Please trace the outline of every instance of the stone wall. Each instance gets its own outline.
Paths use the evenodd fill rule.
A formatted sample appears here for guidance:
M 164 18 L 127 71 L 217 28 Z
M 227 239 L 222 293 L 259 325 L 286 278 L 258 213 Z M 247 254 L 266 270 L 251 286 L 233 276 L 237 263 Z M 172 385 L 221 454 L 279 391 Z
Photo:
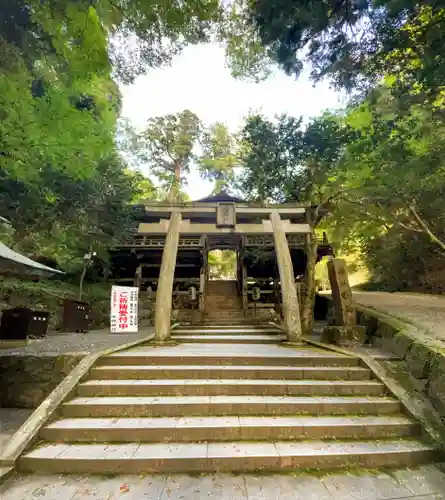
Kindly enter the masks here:
M 396 319 L 371 309 L 360 306 L 356 308 L 357 323 L 366 327 L 366 343 L 373 347 L 380 347 L 391 352 L 404 361 L 409 372 L 413 377 L 419 390 L 428 396 L 441 417 L 445 420 L 445 344 L 428 337 L 426 333 L 412 325 L 406 324 Z M 323 297 L 329 305 L 327 319 L 332 318 L 332 301 L 327 297 Z
M 36 408 L 74 368 L 85 355 L 79 354 L 47 355 L 36 356 L 24 355 L 0 355 L 0 371 L 1 377 L 0 400 L 0 407 L 31 408 Z

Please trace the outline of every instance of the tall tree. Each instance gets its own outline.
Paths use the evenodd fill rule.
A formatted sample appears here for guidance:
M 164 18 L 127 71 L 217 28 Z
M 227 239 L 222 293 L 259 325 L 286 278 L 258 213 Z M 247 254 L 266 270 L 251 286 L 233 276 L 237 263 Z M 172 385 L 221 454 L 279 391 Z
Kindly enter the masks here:
M 240 157 L 244 168 L 241 174 L 239 187 L 246 198 L 272 202 L 301 201 L 316 207 L 312 225 L 317 226 L 334 199 L 341 194 L 344 187 L 344 179 L 340 172 L 340 164 L 346 142 L 350 135 L 349 129 L 343 124 L 340 118 L 334 115 L 327 114 L 312 121 L 304 129 L 301 119 L 285 116 L 277 117 L 274 123 L 260 116 L 253 116 L 248 119 L 242 133 L 242 151 Z M 305 281 L 306 287 L 301 317 L 303 330 L 309 333 L 312 328 L 315 293 L 315 268 L 317 256 L 317 239 L 313 237 L 307 247 L 307 261 Z
M 235 137 L 230 132 L 225 124 L 221 123 L 215 123 L 203 132 L 202 145 L 203 151 L 199 161 L 199 167 L 203 178 L 214 181 L 214 192 L 228 191 L 233 183 L 235 175 L 235 169 L 238 163 Z
M 298 198 L 296 182 L 298 176 L 297 167 L 300 160 L 301 140 L 301 119 L 283 115 L 274 122 L 267 119 L 260 115 L 251 115 L 247 119 L 240 135 L 240 150 L 239 154 L 240 162 L 243 167 L 238 180 L 238 187 L 246 198 L 265 202 L 271 201 L 284 202 L 291 197 Z
M 149 120 L 146 128 L 137 136 L 137 156 L 149 167 L 151 171 L 168 191 L 168 199 L 172 201 L 178 198 L 185 174 L 189 172 L 191 163 L 195 157 L 195 148 L 201 135 L 202 126 L 197 116 L 188 109 L 175 115 L 168 115 L 154 118 Z

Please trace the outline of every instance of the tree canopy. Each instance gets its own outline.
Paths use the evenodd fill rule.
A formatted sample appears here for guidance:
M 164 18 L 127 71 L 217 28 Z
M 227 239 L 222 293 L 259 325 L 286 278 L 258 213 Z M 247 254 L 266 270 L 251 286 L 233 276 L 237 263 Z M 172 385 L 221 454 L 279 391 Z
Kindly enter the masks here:
M 157 2 L 138 0 L 18 0 L 0 5 L 0 212 L 14 224 L 8 242 L 29 253 L 54 255 L 65 268 L 78 268 L 83 256 L 93 245 L 101 260 L 107 260 L 107 248 L 122 237 L 129 224 L 132 202 L 166 195 L 171 199 L 184 199 L 185 178 L 192 168 L 214 183 L 214 190 L 239 190 L 244 198 L 265 202 L 305 201 L 331 213 L 323 223 L 340 247 L 355 246 L 380 276 L 394 263 L 401 267 L 405 258 L 404 281 L 414 280 L 413 274 L 428 273 L 444 255 L 444 96 L 445 63 L 441 53 L 445 40 L 445 2 L 412 2 L 408 0 L 349 1 L 234 0 L 228 3 L 212 0 Z M 222 123 L 204 123 L 190 109 L 150 119 L 142 131 L 125 133 L 119 125 L 121 102 L 119 84 L 132 82 L 137 75 L 170 62 L 186 45 L 214 40 L 223 43 L 233 75 L 260 80 L 267 77 L 276 62 L 289 74 L 300 76 L 305 61 L 310 63 L 314 82 L 326 77 L 336 87 L 353 92 L 353 98 L 341 112 L 327 112 L 310 120 L 284 115 L 271 119 L 258 113 L 247 116 L 239 135 Z M 149 179 L 138 172 L 137 166 L 143 165 Z M 138 159 L 133 165 L 126 154 Z
M 387 87 L 381 86 L 374 89 L 365 100 L 336 113 L 326 113 L 304 124 L 300 118 L 281 116 L 272 121 L 260 116 L 249 117 L 242 131 L 241 161 L 244 167 L 238 187 L 244 197 L 268 202 L 303 201 L 320 207 L 331 214 L 322 224 L 329 229 L 338 247 L 358 249 L 374 268 L 386 237 L 394 249 L 403 244 L 421 245 L 432 263 L 445 253 L 443 233 L 445 229 L 444 174 L 443 154 L 445 125 L 434 106 L 423 104 L 406 106 L 405 99 L 394 96 Z
M 382 0 L 378 2 L 367 0 L 357 2 L 348 0 L 340 2 L 331 0 L 309 1 L 282 0 L 272 3 L 265 0 L 246 0 L 243 10 L 252 28 L 259 37 L 266 55 L 280 64 L 287 73 L 297 75 L 301 73 L 305 61 L 312 63 L 312 76 L 316 81 L 327 76 L 335 86 L 348 89 L 360 89 L 372 87 L 385 75 L 397 75 L 398 82 L 436 93 L 443 87 L 445 66 L 440 55 L 444 42 L 445 24 L 444 2 L 435 2 Z

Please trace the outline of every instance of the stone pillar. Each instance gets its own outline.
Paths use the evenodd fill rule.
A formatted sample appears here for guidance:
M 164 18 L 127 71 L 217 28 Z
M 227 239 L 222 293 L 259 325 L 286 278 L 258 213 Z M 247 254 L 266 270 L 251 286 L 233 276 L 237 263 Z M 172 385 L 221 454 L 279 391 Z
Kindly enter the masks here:
M 170 219 L 163 252 L 156 297 L 155 314 L 155 342 L 167 342 L 170 336 L 173 285 L 179 239 L 179 233 L 181 218 L 181 212 L 172 212 Z
M 339 259 L 330 259 L 327 264 L 329 278 L 334 306 L 335 320 L 335 325 L 327 327 L 322 334 L 322 341 L 335 343 L 339 345 L 348 346 L 360 345 L 364 343 L 366 335 L 366 328 L 356 324 L 356 312 L 353 303 L 352 294 L 348 279 L 345 260 Z
M 289 342 L 294 343 L 300 343 L 302 334 L 300 312 L 291 257 L 286 235 L 282 228 L 280 215 L 277 210 L 270 213 L 274 239 L 275 249 L 278 265 L 281 285 L 283 309 L 284 326 Z
M 332 296 L 334 304 L 335 316 L 335 322 L 336 326 L 354 326 L 356 323 L 356 319 L 355 310 L 353 306 L 352 292 L 349 284 L 345 261 L 342 259 L 330 259 L 327 263 L 328 274 L 331 287 Z

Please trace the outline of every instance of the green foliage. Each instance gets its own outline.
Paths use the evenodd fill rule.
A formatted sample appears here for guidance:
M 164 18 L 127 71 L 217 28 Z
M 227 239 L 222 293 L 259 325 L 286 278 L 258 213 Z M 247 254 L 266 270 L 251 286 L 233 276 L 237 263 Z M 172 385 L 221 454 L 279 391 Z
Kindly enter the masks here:
M 217 0 L 198 0 L 191 2 L 182 2 L 178 0 L 146 2 L 145 0 L 98 0 L 97 9 L 106 23 L 110 37 L 110 57 L 117 76 L 124 82 L 130 81 L 136 76 L 145 72 L 150 68 L 159 67 L 170 62 L 172 57 L 180 52 L 185 45 L 208 41 L 216 25 L 220 24 L 222 17 L 222 7 Z
M 262 43 L 255 28 L 250 21 L 249 13 L 246 9 L 243 0 L 233 0 L 226 7 L 218 27 L 218 40 L 225 45 L 226 54 L 232 74 L 235 78 L 248 79 L 258 82 L 267 78 L 271 74 L 272 61 L 268 56 L 268 52 L 266 48 Z
M 443 87 L 445 68 L 440 51 L 444 44 L 445 20 L 444 2 L 419 2 L 392 0 L 383 0 L 376 2 L 365 0 L 359 2 L 324 0 L 310 2 L 283 0 L 273 3 L 262 0 L 247 0 L 243 7 L 244 16 L 248 18 L 252 28 L 259 37 L 267 55 L 279 63 L 287 73 L 299 75 L 306 60 L 312 64 L 312 76 L 316 81 L 327 76 L 335 86 L 350 89 L 363 89 L 373 85 L 384 75 L 397 76 L 396 81 L 404 87 L 408 85 L 434 94 Z
M 65 271 L 72 272 L 82 268 L 84 254 L 92 248 L 103 262 L 108 259 L 107 248 L 120 238 L 128 226 L 130 201 L 149 188 L 140 174 L 129 171 L 117 153 L 115 139 L 117 114 L 120 106 L 119 90 L 111 77 L 106 31 L 97 10 L 88 2 L 22 2 L 0 6 L 2 15 L 0 25 L 0 52 L 3 56 L 0 65 L 0 213 L 11 221 L 13 229 L 3 240 L 22 252 L 36 256 L 52 256 Z
M 122 81 L 127 83 L 150 68 L 158 67 L 165 64 L 187 44 L 207 41 L 215 26 L 222 21 L 222 8 L 217 0 L 200 0 L 193 2 L 163 1 L 147 2 L 140 0 L 52 0 L 43 2 L 36 0 L 21 0 L 10 2 L 4 0 L 0 8 L 0 37 L 17 47 L 30 65 L 42 55 L 52 57 L 55 52 L 70 59 L 77 52 L 83 62 L 79 69 L 82 76 L 86 65 L 90 66 L 92 72 L 97 73 L 104 64 L 113 66 L 115 75 Z M 92 29 L 93 23 L 97 30 Z
M 232 250 L 214 250 L 208 253 L 209 274 L 211 278 L 216 279 L 236 279 L 236 269 L 237 261 L 236 252 Z
M 238 188 L 246 199 L 256 200 L 262 202 L 267 202 L 271 201 L 280 202 L 299 198 L 299 187 L 298 182 L 300 174 L 297 168 L 302 144 L 302 135 L 300 130 L 301 120 L 284 115 L 277 118 L 276 123 L 266 119 L 260 115 L 252 115 L 247 118 L 240 135 L 240 150 L 239 154 L 240 162 L 243 168 L 238 180 Z
M 241 147 L 240 160 L 244 168 L 239 178 L 239 189 L 246 198 L 269 202 L 282 202 L 296 201 L 317 204 L 327 201 L 332 194 L 342 186 L 343 176 L 338 167 L 345 142 L 352 132 L 349 127 L 342 123 L 341 117 L 327 113 L 312 121 L 304 128 L 301 119 L 284 115 L 276 117 L 275 122 L 258 115 L 248 117 L 241 134 Z
M 312 205 L 318 205 L 318 220 L 327 211 L 331 215 L 322 223 L 339 250 L 360 254 L 376 276 L 384 276 L 388 282 L 399 276 L 399 281 L 414 284 L 414 275 L 421 276 L 445 251 L 445 242 L 441 236 L 445 232 L 444 169 L 445 125 L 435 105 L 407 103 L 403 97 L 396 97 L 388 87 L 378 87 L 363 101 L 349 106 L 344 112 L 334 114 L 326 113 L 298 129 L 289 117 L 277 117 L 276 122 L 271 122 L 259 116 L 249 118 L 242 133 L 243 147 L 241 157 L 244 167 L 239 188 L 246 198 L 279 202 L 292 200 L 310 201 Z M 405 260 L 405 272 L 400 271 Z M 423 251 L 427 259 L 422 260 Z

